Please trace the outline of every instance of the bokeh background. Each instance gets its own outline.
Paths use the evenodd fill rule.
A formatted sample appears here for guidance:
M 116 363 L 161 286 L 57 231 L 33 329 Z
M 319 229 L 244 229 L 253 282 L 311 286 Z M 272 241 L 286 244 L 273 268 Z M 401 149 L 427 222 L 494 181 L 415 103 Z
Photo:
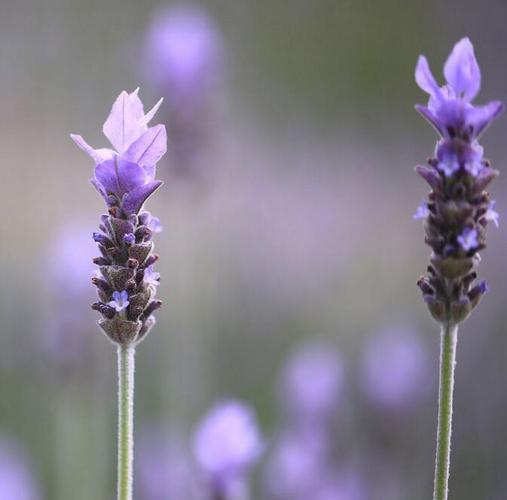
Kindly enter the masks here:
M 326 440 L 331 449 L 326 466 L 347 484 L 332 500 L 403 500 L 429 499 L 432 486 L 439 334 L 423 305 L 415 281 L 425 268 L 430 249 L 424 246 L 422 226 L 411 216 L 428 189 L 412 168 L 433 152 L 435 133 L 415 112 L 412 104 L 426 100 L 412 80 L 417 55 L 426 53 L 439 80 L 444 59 L 456 41 L 466 34 L 472 38 L 483 74 L 482 102 L 507 98 L 506 32 L 507 4 L 501 0 L 481 2 L 463 1 L 210 0 L 199 4 L 114 0 L 18 0 L 0 4 L 0 198 L 2 202 L 2 235 L 0 247 L 0 489 L 2 500 L 104 500 L 113 496 L 115 476 L 116 366 L 114 349 L 100 333 L 89 305 L 94 299 L 89 260 L 94 253 L 91 235 L 104 208 L 89 182 L 93 165 L 69 140 L 69 132 L 81 133 L 96 147 L 107 144 L 100 129 L 118 92 L 137 88 L 147 106 L 165 97 L 158 120 L 169 124 L 169 149 L 158 170 L 165 184 L 147 207 L 161 218 L 165 230 L 156 239 L 162 278 L 157 326 L 137 352 L 136 487 L 139 500 L 191 500 L 175 486 L 191 461 L 191 436 L 199 419 L 215 401 L 228 396 L 245 401 L 254 408 L 267 446 L 251 480 L 253 499 L 275 499 L 271 485 L 290 473 L 276 471 L 276 454 L 291 424 L 289 393 L 283 386 L 288 361 L 315 344 L 333 357 L 340 380 L 328 397 L 335 409 Z M 459 334 L 451 492 L 454 499 L 507 499 L 507 426 L 506 247 L 507 175 L 501 175 L 491 188 L 501 217 L 499 231 L 492 227 L 480 271 L 492 290 Z M 502 171 L 507 154 L 505 116 L 483 138 L 488 158 Z M 304 375 L 319 389 L 317 368 Z M 160 32 L 162 19 L 170 23 L 169 41 Z M 156 53 L 156 43 L 174 43 L 173 49 Z

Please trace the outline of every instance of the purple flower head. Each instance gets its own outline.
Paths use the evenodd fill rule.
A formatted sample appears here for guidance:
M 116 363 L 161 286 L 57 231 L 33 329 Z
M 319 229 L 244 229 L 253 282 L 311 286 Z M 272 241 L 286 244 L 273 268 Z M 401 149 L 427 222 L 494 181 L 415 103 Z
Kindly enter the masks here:
M 283 374 L 280 394 L 291 419 L 314 420 L 327 419 L 334 414 L 343 389 L 344 381 L 344 370 L 340 359 L 330 346 L 322 344 L 312 344 L 301 347 L 289 360 Z
M 375 334 L 366 346 L 362 359 L 361 370 L 361 384 L 365 395 L 374 406 L 381 410 L 396 413 L 409 409 L 421 401 L 427 387 L 430 370 L 428 354 L 418 336 L 409 329 L 396 328 Z
M 472 228 L 467 227 L 463 231 L 457 238 L 457 240 L 461 247 L 466 252 L 476 249 L 479 245 L 478 236 L 477 230 Z
M 143 105 L 139 98 L 138 89 L 130 94 L 124 91 L 117 98 L 103 127 L 103 132 L 110 142 L 114 149 L 95 149 L 88 145 L 81 136 L 72 134 L 71 137 L 78 146 L 91 156 L 95 163 L 95 174 L 91 182 L 102 196 L 109 207 L 118 206 L 128 215 L 138 213 L 149 196 L 161 185 L 161 181 L 155 180 L 156 163 L 165 154 L 167 138 L 164 124 L 147 127 L 161 104 L 161 100 L 146 114 Z
M 497 211 L 495 210 L 496 200 L 492 200 L 489 205 L 487 211 L 485 215 L 485 217 L 488 222 L 493 222 L 497 228 L 498 226 L 499 228 L 499 215 Z
M 214 406 L 198 425 L 194 435 L 193 446 L 194 455 L 197 463 L 208 479 L 212 488 L 221 491 L 228 491 L 231 486 L 244 482 L 249 469 L 259 460 L 263 447 L 261 438 L 254 413 L 249 407 L 239 401 L 228 401 Z
M 212 84 L 218 75 L 222 57 L 222 44 L 220 35 L 206 12 L 195 7 L 177 7 L 163 10 L 157 13 L 148 31 L 146 43 L 147 60 L 149 61 L 149 70 L 148 75 L 160 89 L 165 88 L 169 97 L 173 100 L 200 93 Z
M 429 67 L 428 61 L 424 56 L 420 56 L 415 71 L 415 79 L 420 88 L 430 95 L 427 107 L 417 105 L 417 109 L 437 130 L 444 137 L 466 134 L 469 138 L 478 137 L 483 131 L 503 109 L 503 104 L 497 101 L 492 102 L 484 106 L 474 107 L 471 103 L 478 93 L 481 85 L 481 75 L 472 44 L 468 38 L 463 38 L 454 47 L 444 66 L 444 75 L 447 83 L 442 88 L 438 85 Z
M 430 209 L 429 211 L 428 205 L 424 200 L 417 208 L 413 216 L 413 219 L 416 220 L 426 219 L 430 214 Z
M 458 324 L 464 321 L 478 304 L 483 293 L 481 286 L 473 284 L 477 276 L 475 266 L 479 261 L 477 253 L 486 247 L 486 230 L 488 221 L 498 222 L 498 215 L 490 206 L 490 198 L 485 189 L 498 174 L 484 158 L 483 148 L 478 142 L 478 137 L 503 108 L 503 104 L 496 101 L 483 106 L 473 106 L 472 101 L 480 90 L 481 76 L 472 45 L 466 37 L 456 44 L 444 67 L 446 85 L 440 88 L 433 77 L 426 59 L 422 55 L 418 61 L 415 74 L 418 85 L 430 95 L 428 107 L 417 106 L 418 110 L 433 124 L 441 136 L 437 144 L 434 156 L 428 160 L 428 166 L 417 166 L 416 170 L 432 188 L 429 198 L 432 216 L 425 220 L 425 242 L 433 249 L 427 273 L 417 281 L 432 317 L 442 324 Z
M 42 500 L 42 496 L 40 492 L 36 481 L 33 475 L 27 458 L 23 452 L 18 446 L 10 441 L 3 438 L 0 442 L 0 498 L 7 500 Z
M 123 292 L 114 291 L 112 295 L 114 299 L 108 303 L 109 306 L 116 310 L 116 312 L 120 312 L 124 310 L 128 307 L 129 303 L 129 299 L 128 294 L 126 290 L 122 291 Z
M 153 264 L 158 260 L 158 255 L 153 253 L 153 233 L 161 231 L 160 222 L 148 212 L 142 210 L 145 201 L 162 183 L 155 179 L 156 163 L 166 151 L 166 131 L 163 125 L 147 126 L 160 106 L 161 100 L 146 114 L 137 90 L 129 94 L 124 91 L 117 98 L 103 127 L 103 131 L 114 149 L 92 149 L 81 136 L 71 135 L 78 146 L 90 155 L 95 163 L 95 175 L 91 182 L 103 197 L 109 210 L 100 217 L 99 232 L 92 234 L 101 254 L 92 260 L 101 270 L 92 277 L 92 282 L 97 288 L 98 301 L 91 306 L 102 315 L 99 325 L 110 340 L 122 346 L 139 343 L 155 325 L 154 311 L 162 305 L 161 301 L 155 299 Z M 151 269 L 145 275 L 152 280 L 147 283 L 144 279 L 146 269 Z

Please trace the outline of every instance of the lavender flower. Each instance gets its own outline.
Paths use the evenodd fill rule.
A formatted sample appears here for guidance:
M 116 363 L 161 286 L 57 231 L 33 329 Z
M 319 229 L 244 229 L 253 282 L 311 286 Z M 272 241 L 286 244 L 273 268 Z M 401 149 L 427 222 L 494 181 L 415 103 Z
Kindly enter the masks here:
M 194 455 L 197 463 L 207 478 L 212 498 L 221 499 L 235 498 L 244 495 L 248 471 L 259 459 L 263 448 L 259 431 L 254 413 L 249 407 L 239 401 L 228 401 L 216 405 L 210 411 L 200 422 L 195 432 L 193 444 Z
M 138 497 L 144 500 L 190 500 L 198 498 L 196 488 L 195 474 L 188 451 L 181 438 L 171 433 L 167 435 L 157 429 L 152 429 L 148 432 L 144 432 L 141 437 L 136 455 L 139 467 Z
M 344 380 L 344 371 L 341 361 L 329 346 L 322 344 L 312 344 L 301 347 L 289 360 L 282 376 L 281 396 L 291 419 L 316 422 L 329 419 L 334 413 L 343 390 Z
M 185 174 L 202 174 L 201 166 L 209 167 L 210 162 L 208 158 L 215 141 L 217 114 L 217 90 L 222 79 L 223 53 L 221 36 L 211 17 L 202 9 L 196 7 L 181 6 L 165 8 L 157 12 L 147 32 L 145 48 L 147 64 L 146 76 L 167 100 L 168 104 L 167 108 L 170 118 L 170 132 L 172 148 L 171 160 L 177 172 Z
M 7 500 L 41 500 L 42 496 L 25 455 L 19 447 L 8 439 L 3 438 L 0 442 L 0 498 Z
M 396 327 L 388 330 L 377 332 L 368 343 L 363 354 L 361 365 L 361 383 L 363 391 L 369 402 L 378 409 L 390 414 L 403 412 L 412 408 L 422 401 L 428 389 L 431 378 L 429 356 L 420 339 L 411 329 Z
M 123 90 L 115 102 L 103 128 L 104 133 L 114 148 L 95 149 L 88 145 L 82 137 L 77 135 L 71 136 L 77 145 L 91 156 L 95 163 L 94 177 L 91 182 L 103 198 L 109 213 L 101 216 L 100 232 L 93 235 L 102 255 L 93 260 L 100 267 L 100 273 L 92 279 L 98 290 L 99 300 L 92 307 L 103 315 L 99 323 L 110 340 L 123 345 L 140 342 L 156 322 L 152 314 L 162 303 L 154 299 L 158 278 L 154 279 L 152 266 L 159 257 L 153 253 L 152 234 L 161 230 L 159 221 L 143 209 L 144 202 L 163 183 L 155 178 L 156 164 L 166 151 L 166 131 L 163 125 L 147 126 L 160 106 L 161 100 L 146 114 L 137 90 L 129 94 Z
M 484 284 L 474 285 L 480 251 L 486 247 L 486 229 L 489 221 L 497 221 L 496 212 L 491 212 L 491 201 L 484 189 L 498 174 L 483 157 L 483 150 L 478 141 L 479 136 L 503 109 L 502 103 L 495 101 L 483 106 L 476 106 L 471 103 L 480 89 L 481 76 L 472 45 L 467 37 L 456 44 L 443 68 L 447 84 L 440 88 L 430 70 L 426 58 L 420 55 L 415 72 L 416 83 L 431 96 L 427 106 L 415 106 L 418 110 L 435 128 L 440 135 L 434 158 L 430 159 L 427 166 L 417 166 L 416 170 L 432 188 L 427 204 L 429 213 L 425 219 L 426 242 L 433 250 L 427 274 L 419 279 L 418 283 L 430 311 L 434 318 L 442 324 L 455 325 L 465 320 L 481 299 L 485 289 Z
M 92 310 L 83 314 L 83 304 L 93 299 L 93 292 L 88 285 L 94 266 L 91 260 L 95 254 L 95 246 L 89 236 L 88 223 L 75 218 L 71 221 L 67 221 L 62 224 L 51 239 L 53 243 L 48 249 L 46 258 L 48 274 L 44 277 L 47 284 L 47 291 L 52 303 L 50 309 L 51 313 L 48 319 L 47 334 L 43 336 L 43 348 L 54 364 L 64 369 L 71 368 L 84 367 L 89 370 L 87 363 L 91 359 L 93 352 L 89 328 L 93 315 Z M 64 295 L 60 292 L 65 289 Z

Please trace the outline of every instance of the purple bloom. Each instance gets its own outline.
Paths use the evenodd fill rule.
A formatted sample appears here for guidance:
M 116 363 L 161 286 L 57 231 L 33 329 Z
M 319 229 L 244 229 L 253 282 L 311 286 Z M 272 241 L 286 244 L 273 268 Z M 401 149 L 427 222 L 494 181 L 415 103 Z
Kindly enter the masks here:
M 136 458 L 138 465 L 138 474 L 139 480 L 137 481 L 138 497 L 144 500 L 191 500 L 197 498 L 195 474 L 188 451 L 181 438 L 170 433 L 164 433 L 153 429 L 142 434 L 137 447 Z
M 431 72 L 427 59 L 423 56 L 419 57 L 415 73 L 415 79 L 420 88 L 430 95 L 428 106 L 416 106 L 422 115 L 436 128 L 443 137 L 451 137 L 456 135 L 456 130 L 467 130 L 472 139 L 479 136 L 484 130 L 503 109 L 503 104 L 497 101 L 493 102 L 481 107 L 474 107 L 471 103 L 479 91 L 481 82 L 481 76 L 479 67 L 475 57 L 473 46 L 468 38 L 462 38 L 455 46 L 444 66 L 444 75 L 446 79 L 446 85 L 440 88 Z
M 128 294 L 125 290 L 121 292 L 115 291 L 112 295 L 114 299 L 107 304 L 118 312 L 120 312 L 124 310 L 129 306 Z
M 310 498 L 315 491 L 323 472 L 329 468 L 327 446 L 322 440 L 320 434 L 306 431 L 297 430 L 282 434 L 276 442 L 266 466 L 264 482 L 270 498 L 281 500 L 305 499 Z
M 333 415 L 343 390 L 344 378 L 344 371 L 341 361 L 336 353 L 329 346 L 322 344 L 314 344 L 302 347 L 290 358 L 282 376 L 282 385 L 280 393 L 287 407 L 288 413 L 292 419 L 301 419 L 307 421 L 327 419 Z
M 217 76 L 217 71 L 221 63 L 221 40 L 219 34 L 211 20 L 204 11 L 193 7 L 179 7 L 164 10 L 157 13 L 147 35 L 146 50 L 149 62 L 149 71 L 148 76 L 161 88 L 167 88 L 169 96 L 173 92 L 175 101 L 185 95 L 195 95 L 211 85 Z
M 415 333 L 408 329 L 394 328 L 394 329 L 377 333 L 373 335 L 366 347 L 363 355 L 361 367 L 361 380 L 363 390 L 368 399 L 373 405 L 382 410 L 395 413 L 409 409 L 421 401 L 428 386 L 428 378 L 430 373 L 429 356 L 421 341 Z
M 460 244 L 461 248 L 467 252 L 474 249 L 478 247 L 479 243 L 477 229 L 465 228 L 461 234 L 457 238 L 458 243 Z
M 129 94 L 124 90 L 116 100 L 102 130 L 115 149 L 92 149 L 81 136 L 71 135 L 78 146 L 90 155 L 95 163 L 95 175 L 91 182 L 106 201 L 109 213 L 101 215 L 100 231 L 93 235 L 101 254 L 93 260 L 101 269 L 91 278 L 97 289 L 99 300 L 91 306 L 102 315 L 99 324 L 109 339 L 118 344 L 127 345 L 141 341 L 156 323 L 152 313 L 161 306 L 161 301 L 155 300 L 154 277 L 153 265 L 159 257 L 153 253 L 152 233 L 161 231 L 160 221 L 148 212 L 142 210 L 145 201 L 162 183 L 155 179 L 156 163 L 166 151 L 166 131 L 163 125 L 147 126 L 160 106 L 161 100 L 146 114 L 137 90 Z M 145 274 L 149 281 L 144 280 Z
M 428 166 L 417 166 L 416 170 L 432 188 L 429 198 L 433 217 L 428 218 L 425 227 L 425 241 L 433 250 L 428 272 L 417 281 L 432 317 L 442 324 L 457 324 L 465 320 L 477 305 L 482 295 L 480 285 L 474 285 L 477 274 L 473 263 L 478 261 L 476 254 L 485 247 L 487 221 L 498 222 L 498 215 L 490 206 L 490 198 L 485 188 L 498 174 L 484 158 L 483 149 L 477 138 L 503 109 L 503 104 L 496 101 L 483 106 L 473 106 L 472 101 L 480 90 L 481 76 L 472 45 L 467 37 L 456 44 L 443 68 L 447 84 L 440 88 L 434 79 L 425 56 L 420 56 L 416 67 L 415 76 L 418 85 L 430 95 L 428 107 L 416 107 L 437 130 L 441 137 L 437 144 L 434 157 L 428 160 Z
M 0 443 L 0 498 L 4 500 L 41 500 L 42 496 L 27 459 L 23 452 L 14 444 L 9 440 L 3 439 Z
M 253 411 L 243 403 L 235 401 L 228 401 L 216 405 L 210 411 L 200 422 L 194 434 L 193 447 L 194 455 L 198 465 L 207 477 L 214 492 L 226 492 L 245 482 L 248 471 L 259 460 L 263 447 L 260 434 Z
M 413 219 L 415 220 L 426 219 L 430 214 L 429 208 L 427 203 L 423 201 L 417 208 L 415 214 L 414 212 Z
M 108 206 L 119 206 L 127 215 L 138 213 L 145 201 L 162 183 L 155 179 L 155 170 L 157 161 L 165 154 L 167 141 L 165 125 L 158 125 L 147 127 L 161 104 L 161 100 L 145 115 L 143 105 L 139 98 L 138 89 L 132 93 L 122 92 L 113 105 L 110 115 L 104 124 L 103 131 L 115 149 L 95 149 L 88 145 L 81 136 L 72 134 L 71 137 L 78 146 L 91 156 L 95 163 L 95 174 L 91 182 L 102 196 Z
M 46 261 L 48 265 L 43 267 L 45 272 L 43 279 L 47 286 L 47 296 L 50 300 L 48 317 L 46 323 L 46 335 L 41 336 L 44 351 L 51 359 L 53 365 L 73 370 L 84 365 L 89 372 L 87 365 L 93 355 L 92 340 L 88 333 L 92 315 L 91 311 L 83 311 L 83 305 L 93 299 L 93 293 L 89 286 L 89 281 L 94 267 L 92 260 L 95 254 L 95 246 L 89 235 L 92 229 L 87 222 L 75 217 L 72 221 L 65 222 L 51 237 L 51 244 L 46 253 Z

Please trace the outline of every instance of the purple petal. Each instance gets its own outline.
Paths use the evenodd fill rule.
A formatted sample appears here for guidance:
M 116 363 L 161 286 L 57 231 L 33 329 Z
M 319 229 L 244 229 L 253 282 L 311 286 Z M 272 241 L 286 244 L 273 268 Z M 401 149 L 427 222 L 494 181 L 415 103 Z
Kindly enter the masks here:
M 146 182 L 146 174 L 143 168 L 139 165 L 128 161 L 120 157 L 117 161 L 117 171 L 118 183 L 120 190 L 118 193 L 121 196 L 145 184 Z
M 119 194 L 120 188 L 116 171 L 115 160 L 111 159 L 101 163 L 95 167 L 95 181 L 97 181 L 93 184 L 97 187 L 98 182 L 105 193 L 112 193 Z
M 444 74 L 447 81 L 458 96 L 462 94 L 465 102 L 471 102 L 477 94 L 480 88 L 481 82 L 481 74 L 474 52 L 473 46 L 469 39 L 465 37 L 456 44 L 446 62 L 444 68 Z
M 494 119 L 500 115 L 504 108 L 504 104 L 499 101 L 494 101 L 482 106 L 476 106 L 467 111 L 467 120 L 474 129 L 474 137 L 477 137 L 484 132 L 487 127 L 491 124 Z
M 444 136 L 444 130 L 437 117 L 429 108 L 421 105 L 416 105 L 415 108 L 434 128 L 440 135 Z
M 147 125 L 153 118 L 157 112 L 161 105 L 163 101 L 162 97 L 144 117 L 143 122 Z
M 103 131 L 105 135 L 120 154 L 124 152 L 132 142 L 136 140 L 147 128 L 144 122 L 144 111 L 142 103 L 137 95 L 138 89 L 130 94 L 124 91 L 117 98 L 113 105 L 109 116 L 103 126 Z
M 418 60 L 415 71 L 415 79 L 418 86 L 427 93 L 432 96 L 436 97 L 440 95 L 440 89 L 429 67 L 426 57 L 421 55 Z
M 141 209 L 144 203 L 149 196 L 157 189 L 162 185 L 162 181 L 153 181 L 141 186 L 126 194 L 123 200 L 122 207 L 125 213 L 129 214 L 138 213 Z
M 167 148 L 167 137 L 166 130 L 164 125 L 156 125 L 156 126 L 149 128 L 145 133 L 129 146 L 128 150 L 125 153 L 125 158 L 142 166 L 150 165 L 155 165 L 165 153 Z
M 99 149 L 94 149 L 86 142 L 82 136 L 74 134 L 70 134 L 71 138 L 79 148 L 86 152 L 94 161 L 97 165 L 101 163 L 114 157 L 115 153 L 113 150 L 105 148 Z

